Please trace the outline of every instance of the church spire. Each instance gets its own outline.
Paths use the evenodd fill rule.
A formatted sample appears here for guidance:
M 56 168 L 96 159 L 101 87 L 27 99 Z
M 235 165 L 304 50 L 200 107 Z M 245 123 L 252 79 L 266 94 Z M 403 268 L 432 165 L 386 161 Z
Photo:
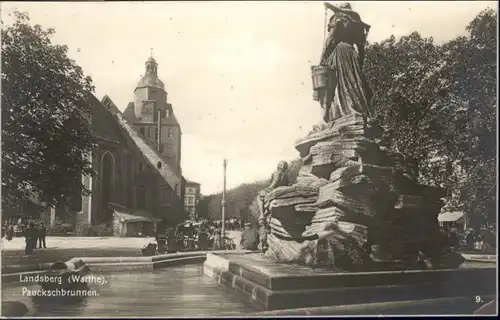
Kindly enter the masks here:
M 157 76 L 157 69 L 158 65 L 154 58 L 152 56 L 152 51 L 151 54 L 150 58 L 146 61 L 145 66 L 146 64 L 146 75 L 152 75 Z

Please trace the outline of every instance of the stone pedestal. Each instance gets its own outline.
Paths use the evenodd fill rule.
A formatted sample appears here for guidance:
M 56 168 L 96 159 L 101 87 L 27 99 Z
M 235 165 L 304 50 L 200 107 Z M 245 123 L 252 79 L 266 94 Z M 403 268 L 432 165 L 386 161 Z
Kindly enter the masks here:
M 269 248 L 266 252 L 267 257 L 279 262 L 293 262 L 315 267 L 319 266 L 348 271 L 364 271 L 427 268 L 455 268 L 464 261 L 461 256 L 451 253 L 440 239 L 437 217 L 443 204 L 441 198 L 445 196 L 444 189 L 419 185 L 411 167 L 401 154 L 390 150 L 382 144 L 383 130 L 374 123 L 365 120 L 360 114 L 350 114 L 322 127 L 296 142 L 295 148 L 299 151 L 303 164 L 295 185 L 286 187 L 280 187 L 267 194 L 264 205 L 271 216 L 268 240 Z M 437 259 L 445 255 L 447 259 Z
M 329 270 L 316 270 L 296 264 L 278 264 L 256 253 L 238 254 L 216 254 L 208 253 L 204 266 L 204 273 L 258 309 L 263 310 L 291 309 L 326 306 L 361 305 L 377 303 L 403 302 L 409 304 L 425 299 L 454 298 L 467 297 L 473 300 L 475 296 L 487 297 L 496 294 L 496 267 L 484 268 L 462 268 L 453 270 L 397 271 L 355 273 L 351 272 L 333 272 Z

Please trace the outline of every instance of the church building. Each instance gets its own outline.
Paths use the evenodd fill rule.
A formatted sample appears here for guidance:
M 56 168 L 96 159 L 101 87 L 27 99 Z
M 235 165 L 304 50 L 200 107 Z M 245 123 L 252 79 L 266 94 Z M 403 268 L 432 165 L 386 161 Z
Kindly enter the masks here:
M 71 232 L 81 235 L 151 236 L 168 226 L 174 226 L 189 218 L 184 206 L 185 180 L 182 175 L 181 162 L 181 128 L 175 116 L 172 104 L 167 102 L 167 94 L 164 83 L 157 76 L 158 65 L 152 57 L 146 61 L 144 75 L 139 81 L 133 93 L 134 101 L 130 102 L 123 113 L 116 106 L 110 97 L 106 96 L 100 101 L 93 95 L 89 93 L 90 121 L 98 145 L 90 155 L 95 176 L 82 176 L 83 184 L 92 191 L 90 195 L 73 195 L 68 203 L 63 206 L 47 210 L 40 215 L 25 205 L 13 211 L 13 215 L 45 220 L 52 230 L 57 229 L 57 225 L 71 225 Z

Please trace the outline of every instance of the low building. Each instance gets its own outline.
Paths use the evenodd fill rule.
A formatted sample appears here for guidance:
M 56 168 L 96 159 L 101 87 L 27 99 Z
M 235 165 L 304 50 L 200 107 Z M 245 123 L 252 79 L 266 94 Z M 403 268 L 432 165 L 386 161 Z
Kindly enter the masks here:
M 453 227 L 459 229 L 457 230 L 465 231 L 466 229 L 466 225 L 465 216 L 464 212 L 458 211 L 455 211 L 451 212 L 443 212 L 438 215 L 438 221 L 440 226 L 442 227 L 451 228 Z
M 149 236 L 151 237 L 155 235 L 159 224 L 162 220 L 155 217 L 147 211 L 143 210 L 131 210 L 127 208 L 114 205 L 113 233 L 118 236 L 127 237 Z

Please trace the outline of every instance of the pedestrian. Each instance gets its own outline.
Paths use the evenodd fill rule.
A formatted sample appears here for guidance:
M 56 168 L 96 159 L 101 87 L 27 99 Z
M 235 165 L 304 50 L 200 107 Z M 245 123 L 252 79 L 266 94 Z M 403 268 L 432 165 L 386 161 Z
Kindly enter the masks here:
M 37 231 L 33 222 L 30 222 L 28 227 L 25 232 L 25 240 L 26 244 L 25 249 L 25 254 L 27 255 L 32 254 L 34 249 L 35 249 L 36 245 L 37 235 L 38 237 Z
M 214 241 L 213 246 L 214 250 L 220 250 L 221 248 L 221 230 L 222 229 L 218 228 L 214 231 Z
M 41 248 L 43 243 L 43 248 L 46 248 L 46 229 L 43 223 L 41 223 L 38 229 L 38 247 Z M 36 247 L 36 243 L 35 241 L 35 245 Z
M 9 224 L 6 229 L 6 238 L 9 242 L 10 241 L 13 239 L 14 232 L 13 225 L 11 224 Z
M 200 246 L 200 250 L 204 251 L 208 249 L 208 235 L 207 231 L 205 227 L 203 227 L 200 231 L 198 238 Z

